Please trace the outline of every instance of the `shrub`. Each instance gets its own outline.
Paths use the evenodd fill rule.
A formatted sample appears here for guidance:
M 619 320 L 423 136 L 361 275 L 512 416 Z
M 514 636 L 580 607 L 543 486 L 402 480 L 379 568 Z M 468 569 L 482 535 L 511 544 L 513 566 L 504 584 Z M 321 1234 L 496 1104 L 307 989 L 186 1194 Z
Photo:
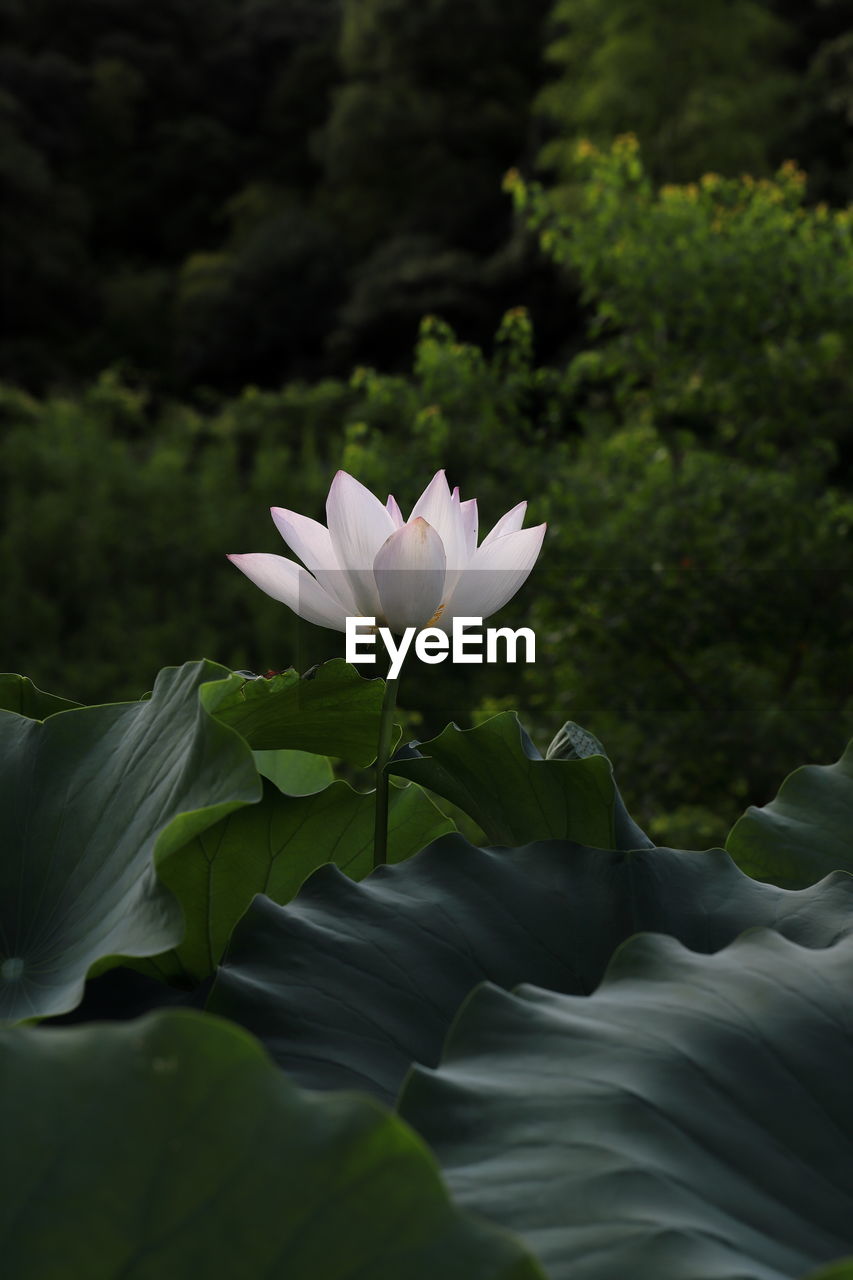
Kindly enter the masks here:
M 581 720 L 610 745 L 616 757 L 631 762 L 625 781 L 626 794 L 639 818 L 661 843 L 715 843 L 744 801 L 765 803 L 780 775 L 793 768 L 806 743 L 823 759 L 838 751 L 853 720 L 853 540 L 853 501 L 842 492 L 825 488 L 801 474 L 740 462 L 695 446 L 678 456 L 654 428 L 637 425 L 603 441 L 589 440 L 552 480 L 543 512 L 550 520 L 547 546 L 537 570 L 531 617 L 539 638 L 539 660 L 527 670 L 525 703 L 543 733 L 562 719 Z
M 805 176 L 791 164 L 784 165 L 772 180 L 725 179 L 709 172 L 697 183 L 655 189 L 645 171 L 636 140 L 626 135 L 604 152 L 584 142 L 575 149 L 577 184 L 568 191 L 548 192 L 511 174 L 506 185 L 548 255 L 578 274 L 591 314 L 591 346 L 572 360 L 568 376 L 583 405 L 583 421 L 612 428 L 623 421 L 648 423 L 674 437 L 685 430 L 743 457 L 767 459 L 783 448 L 787 458 L 822 466 L 840 459 L 844 471 L 852 464 L 853 390 L 849 354 L 853 340 L 853 241 L 850 211 L 804 207 Z

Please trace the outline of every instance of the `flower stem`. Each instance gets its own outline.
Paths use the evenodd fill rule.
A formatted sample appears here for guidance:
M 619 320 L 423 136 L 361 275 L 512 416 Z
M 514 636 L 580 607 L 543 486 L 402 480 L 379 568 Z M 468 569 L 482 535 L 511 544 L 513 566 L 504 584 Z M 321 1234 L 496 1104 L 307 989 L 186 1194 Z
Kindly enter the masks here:
M 390 757 L 391 745 L 399 679 L 387 679 L 381 714 L 379 739 L 376 764 L 375 819 L 374 846 L 374 868 L 387 863 L 389 789 L 389 778 L 385 768 Z

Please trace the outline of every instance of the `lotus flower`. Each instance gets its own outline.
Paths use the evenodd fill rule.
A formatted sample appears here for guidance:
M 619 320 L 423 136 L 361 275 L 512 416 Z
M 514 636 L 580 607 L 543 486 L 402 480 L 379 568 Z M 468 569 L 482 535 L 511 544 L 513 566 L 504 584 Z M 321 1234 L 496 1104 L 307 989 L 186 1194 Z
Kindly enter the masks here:
M 477 499 L 461 501 L 458 488 L 451 493 L 443 470 L 436 474 L 405 521 L 393 495 L 384 506 L 365 486 L 344 471 L 337 471 L 326 502 L 327 526 L 281 507 L 270 510 L 279 533 L 305 567 L 285 557 L 264 553 L 237 554 L 227 557 L 263 591 L 286 604 L 304 620 L 344 632 L 346 617 L 376 617 L 376 624 L 401 635 L 410 627 L 435 627 L 448 632 L 455 616 L 485 618 L 495 613 L 523 586 L 539 554 L 547 525 L 522 529 L 527 503 L 522 501 L 501 517 L 478 547 Z

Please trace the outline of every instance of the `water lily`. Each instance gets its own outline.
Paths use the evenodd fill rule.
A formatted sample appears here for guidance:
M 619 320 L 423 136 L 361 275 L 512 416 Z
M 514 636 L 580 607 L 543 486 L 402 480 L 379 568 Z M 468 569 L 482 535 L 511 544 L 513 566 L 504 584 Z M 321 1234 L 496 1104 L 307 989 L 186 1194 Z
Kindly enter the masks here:
M 546 525 L 522 529 L 527 503 L 520 502 L 502 517 L 478 546 L 478 516 L 476 499 L 462 501 L 457 487 L 451 493 L 444 471 L 437 472 L 405 520 L 393 495 L 383 504 L 364 485 L 342 470 L 333 479 L 326 503 L 327 526 L 283 507 L 270 509 L 278 531 L 302 564 L 278 555 L 263 553 L 230 555 L 229 559 L 268 595 L 283 602 L 305 620 L 345 632 L 347 618 L 374 618 L 376 627 L 403 635 L 411 628 L 450 631 L 455 617 L 483 620 L 499 610 L 524 584 L 540 552 Z M 374 867 L 387 861 L 389 794 L 386 766 L 390 757 L 398 679 L 392 670 L 386 680 L 380 721 L 376 763 Z
M 408 627 L 450 629 L 454 616 L 486 618 L 498 611 L 523 586 L 540 553 L 546 524 L 523 529 L 527 503 L 522 501 L 503 515 L 479 545 L 477 499 L 461 500 L 458 487 L 451 492 L 443 470 L 437 473 L 415 504 L 407 521 L 393 495 L 384 504 L 355 478 L 340 470 L 333 480 L 326 503 L 327 526 L 295 512 L 275 507 L 270 510 L 278 531 L 302 565 L 285 557 L 266 553 L 236 554 L 228 558 L 268 595 L 283 602 L 306 621 L 344 631 L 347 617 L 376 617 L 377 624 L 401 635 Z

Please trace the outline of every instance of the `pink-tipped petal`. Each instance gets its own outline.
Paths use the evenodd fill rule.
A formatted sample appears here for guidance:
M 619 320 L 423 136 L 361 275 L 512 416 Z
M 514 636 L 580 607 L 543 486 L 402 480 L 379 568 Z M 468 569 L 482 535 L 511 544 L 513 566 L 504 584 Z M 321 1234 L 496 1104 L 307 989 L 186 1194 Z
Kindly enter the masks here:
M 267 553 L 230 554 L 227 558 L 258 587 L 271 597 L 285 604 L 306 621 L 341 631 L 345 630 L 346 611 L 339 602 L 325 591 L 306 569 L 283 557 Z
M 345 569 L 359 615 L 364 616 L 376 615 L 379 611 L 379 599 L 373 575 L 373 565 L 377 552 L 386 540 L 395 530 L 394 521 L 385 506 L 363 485 L 347 473 L 339 471 L 334 478 L 326 504 L 327 518 L 332 546 L 340 566 Z
M 338 471 L 331 486 L 326 505 L 328 527 L 334 551 L 340 568 L 370 568 L 380 547 L 394 530 L 395 526 L 389 511 L 366 487 L 346 472 Z
M 441 601 L 445 583 L 446 556 L 442 540 L 424 518 L 415 518 L 391 535 L 377 554 L 374 566 L 374 574 L 381 601 L 381 612 L 392 632 L 400 634 L 409 626 L 422 627 L 432 618 Z
M 461 503 L 461 513 L 466 551 L 469 559 L 474 554 L 477 545 L 478 529 L 478 508 L 476 499 L 470 499 Z
M 336 569 L 340 567 L 331 544 L 331 539 L 327 528 L 315 520 L 284 508 L 272 507 L 271 514 L 277 529 L 290 548 L 303 562 L 312 573 L 315 569 Z
M 450 630 L 453 616 L 470 616 L 485 619 L 495 613 L 514 596 L 527 579 L 539 555 L 547 526 L 543 524 L 532 528 L 508 533 L 479 548 L 465 571 L 460 574 L 455 588 L 437 625 L 445 630 Z
M 484 539 L 482 545 L 484 547 L 489 545 L 497 538 L 521 530 L 527 509 L 527 501 L 522 501 L 501 517 Z
M 328 594 L 338 600 L 348 614 L 356 614 L 355 602 L 346 573 L 339 564 L 327 528 L 315 520 L 286 509 L 273 507 L 270 512 L 278 531 L 289 547 L 299 558 Z
M 391 517 L 396 528 L 401 528 L 405 522 L 400 508 L 395 497 L 389 494 L 386 504 L 386 509 Z
M 410 522 L 419 517 L 425 519 L 439 535 L 444 546 L 448 571 L 452 571 L 464 568 L 467 558 L 461 510 L 458 497 L 454 502 L 443 469 L 436 474 L 414 506 L 410 518 Z

